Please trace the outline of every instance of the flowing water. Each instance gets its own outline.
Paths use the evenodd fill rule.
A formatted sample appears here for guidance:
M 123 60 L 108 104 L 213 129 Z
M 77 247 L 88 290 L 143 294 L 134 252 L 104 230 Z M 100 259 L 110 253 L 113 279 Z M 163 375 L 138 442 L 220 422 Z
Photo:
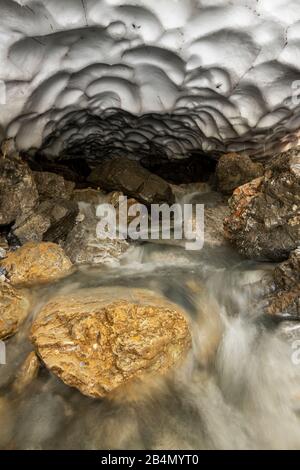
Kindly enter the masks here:
M 154 378 L 142 384 L 136 384 L 113 399 L 94 400 L 83 396 L 76 390 L 68 387 L 44 368 L 34 383 L 19 398 L 12 395 L 10 386 L 16 371 L 31 347 L 26 338 L 30 320 L 19 334 L 7 342 L 7 366 L 0 366 L 0 447 L 7 449 L 210 449 L 299 448 L 300 442 L 300 366 L 294 365 L 292 359 L 293 349 L 286 335 L 281 335 L 282 327 L 262 316 L 262 305 L 257 301 L 262 289 L 261 279 L 270 266 L 243 260 L 229 247 L 205 248 L 196 254 L 175 246 L 146 243 L 132 247 L 119 268 L 83 267 L 70 277 L 51 287 L 44 288 L 38 292 L 38 301 L 32 318 L 47 299 L 59 291 L 67 293 L 80 287 L 107 285 L 111 286 L 146 287 L 161 293 L 184 308 L 189 316 L 193 338 L 193 348 L 184 364 L 167 377 Z

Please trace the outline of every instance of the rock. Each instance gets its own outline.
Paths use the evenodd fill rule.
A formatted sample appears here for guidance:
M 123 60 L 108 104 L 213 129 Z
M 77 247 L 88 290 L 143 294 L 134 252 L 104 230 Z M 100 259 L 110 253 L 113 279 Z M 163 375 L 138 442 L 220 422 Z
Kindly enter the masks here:
M 74 227 L 68 235 L 64 244 L 64 248 L 66 253 L 74 264 L 89 264 L 118 265 L 121 257 L 127 250 L 130 247 L 126 240 L 112 239 L 101 239 L 97 237 L 97 224 L 99 221 L 96 216 L 95 209 L 92 205 L 87 204 L 81 208 L 80 217 Z
M 5 339 L 15 334 L 18 330 L 21 324 L 26 318 L 29 312 L 30 308 L 30 302 L 27 296 L 21 291 L 16 289 L 7 283 L 5 282 L 0 282 L 0 340 Z
M 4 236 L 0 234 L 0 260 L 6 257 L 6 255 L 9 249 L 9 247 L 6 239 L 5 236 Z
M 40 365 L 39 359 L 33 350 L 31 353 L 29 353 L 21 367 L 17 373 L 16 379 L 13 384 L 13 391 L 19 394 L 23 392 L 34 380 L 37 376 L 39 371 Z
M 0 247 L 2 251 L 3 249 L 6 253 L 9 249 L 9 246 L 5 236 L 6 235 L 0 234 Z
M 72 266 L 70 259 L 66 255 L 63 250 L 59 245 L 53 243 L 47 242 L 38 243 L 34 242 L 28 242 L 17 250 L 8 254 L 7 258 L 0 262 L 0 266 L 7 271 L 7 275 L 12 285 L 16 285 L 29 286 L 35 284 L 47 283 L 61 278 L 70 274 Z
M 225 236 L 237 246 L 239 252 L 247 257 L 262 260 L 282 261 L 287 258 L 290 252 L 300 246 L 300 149 L 295 149 L 277 156 L 268 164 L 264 176 L 256 179 L 236 189 L 229 202 L 230 214 L 224 224 Z
M 14 159 L 16 158 L 18 159 L 19 158 L 19 154 L 16 147 L 15 141 L 13 138 L 9 138 L 4 140 L 1 145 L 1 151 L 4 158 Z
M 266 308 L 266 313 L 274 315 L 282 315 L 286 314 L 299 317 L 300 319 L 300 247 L 291 253 L 288 260 L 278 265 L 273 272 L 273 277 L 276 291 L 269 296 L 269 302 Z
M 263 175 L 263 164 L 253 162 L 248 156 L 235 153 L 229 153 L 221 156 L 218 162 L 216 170 L 217 187 L 219 191 L 225 194 L 232 194 L 233 190 Z
M 224 235 L 223 224 L 225 219 L 229 214 L 229 207 L 227 201 L 220 193 L 211 190 L 203 193 L 191 193 L 191 197 L 187 202 L 194 204 L 204 204 L 204 238 L 205 246 L 219 246 L 229 244 Z M 196 231 L 196 223 L 195 214 L 193 214 L 193 230 Z
M 106 202 L 113 205 L 116 211 L 117 230 L 122 229 L 120 226 L 119 213 L 123 213 L 128 216 L 123 220 L 126 220 L 127 226 L 131 221 L 135 219 L 136 215 L 131 216 L 129 213 L 130 207 L 140 203 L 136 199 L 132 198 L 127 198 L 123 193 L 118 191 L 115 191 L 108 194 L 106 198 Z M 149 221 L 149 217 L 146 217 L 148 221 Z
M 38 194 L 32 173 L 28 166 L 20 160 L 0 157 L 0 225 L 8 225 L 12 223 L 22 214 L 28 214 L 36 207 L 38 200 Z
M 33 174 L 35 183 L 39 194 L 41 198 L 50 199 L 54 198 L 63 199 L 70 199 L 74 190 L 75 186 L 75 182 L 65 180 L 64 177 L 55 173 L 34 171 Z
M 29 241 L 35 241 L 39 242 L 44 241 L 58 242 L 63 241 L 75 225 L 75 221 L 79 211 L 78 206 L 76 202 L 62 199 L 44 199 L 39 205 L 34 212 L 32 212 L 26 217 L 19 217 L 13 227 L 12 231 L 13 235 L 17 237 L 21 244 L 23 244 Z
M 78 189 L 74 190 L 72 197 L 73 200 L 77 202 L 82 202 L 95 205 L 99 204 L 104 201 L 105 196 L 102 191 L 91 188 L 86 188 L 84 189 Z
M 171 187 L 166 181 L 150 172 L 141 166 L 139 162 L 123 157 L 121 158 L 113 158 L 104 162 L 93 170 L 89 176 L 88 181 L 108 191 L 121 191 L 126 195 L 132 197 L 145 204 L 160 203 L 174 203 L 174 196 Z
M 205 245 L 213 246 L 217 246 L 226 245 L 228 242 L 224 236 L 223 225 L 225 219 L 229 214 L 229 209 L 228 204 L 223 203 L 215 206 L 216 207 L 209 207 L 205 208 L 204 213 L 204 237 Z
M 151 291 L 139 289 L 130 289 L 122 287 L 82 289 L 75 293 L 54 298 L 42 309 L 32 326 L 31 339 L 39 355 L 48 369 L 58 376 L 69 386 L 78 388 L 83 394 L 92 397 L 104 397 L 115 389 L 134 379 L 151 374 L 160 374 L 164 373 L 182 361 L 191 345 L 191 339 L 187 322 L 183 313 L 178 307 Z

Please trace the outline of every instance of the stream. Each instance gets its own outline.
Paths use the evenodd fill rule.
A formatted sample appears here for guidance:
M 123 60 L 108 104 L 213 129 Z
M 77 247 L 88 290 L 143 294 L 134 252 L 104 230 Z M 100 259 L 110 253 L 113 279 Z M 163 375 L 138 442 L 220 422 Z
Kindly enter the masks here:
M 272 266 L 242 259 L 229 247 L 205 247 L 199 252 L 189 252 L 179 247 L 154 243 L 132 246 L 119 268 L 82 267 L 71 276 L 54 285 L 39 289 L 33 317 L 43 304 L 56 293 L 69 293 L 81 287 L 110 286 L 147 287 L 162 294 L 185 309 L 189 318 L 193 337 L 193 348 L 186 361 L 171 376 L 155 378 L 137 386 L 113 399 L 96 400 L 88 398 L 64 384 L 44 368 L 34 383 L 22 395 L 15 397 L 10 390 L 10 385 L 19 366 L 32 348 L 27 338 L 32 317 L 18 334 L 7 342 L 7 365 L 0 366 L 0 448 L 5 449 L 256 449 L 298 448 L 300 440 L 300 366 L 294 365 L 292 359 L 293 350 L 286 329 L 262 315 L 262 305 L 257 300 L 262 290 L 261 278 Z M 297 329 L 297 325 L 285 322 L 286 328 Z

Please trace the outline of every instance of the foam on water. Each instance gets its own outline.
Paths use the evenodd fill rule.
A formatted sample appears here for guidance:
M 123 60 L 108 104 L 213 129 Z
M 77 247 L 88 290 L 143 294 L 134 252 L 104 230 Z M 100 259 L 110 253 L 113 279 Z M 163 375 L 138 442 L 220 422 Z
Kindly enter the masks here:
M 291 134 L 290 140 L 295 143 L 300 122 L 300 107 L 297 102 L 297 84 L 292 84 L 299 79 L 300 5 L 297 0 L 233 0 L 162 0 L 158 2 L 151 0 L 70 0 L 63 2 L 56 0 L 1 0 L 0 37 L 0 79 L 6 83 L 6 105 L 1 105 L 0 120 L 3 135 L 14 136 L 20 149 L 42 146 L 47 153 L 55 155 L 63 151 L 68 155 L 85 150 L 85 155 L 96 157 L 120 149 L 136 155 L 167 147 L 166 155 L 179 157 L 195 148 L 230 150 L 247 150 L 260 155 L 287 134 Z

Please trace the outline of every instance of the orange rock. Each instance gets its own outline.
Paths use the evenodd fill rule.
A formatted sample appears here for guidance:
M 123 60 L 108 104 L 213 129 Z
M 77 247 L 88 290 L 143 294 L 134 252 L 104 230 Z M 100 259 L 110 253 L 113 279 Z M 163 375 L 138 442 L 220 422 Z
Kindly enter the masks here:
M 40 363 L 38 358 L 33 350 L 31 353 L 29 353 L 17 374 L 16 378 L 13 384 L 13 389 L 16 393 L 20 393 L 24 391 L 37 376 L 39 371 Z
M 59 245 L 48 242 L 29 242 L 14 252 L 10 252 L 7 257 L 0 264 L 0 266 L 7 271 L 7 275 L 12 285 L 18 285 L 27 286 L 37 284 L 50 282 L 65 276 L 70 273 L 72 266 L 71 262 Z
M 73 294 L 54 298 L 43 308 L 32 326 L 31 339 L 46 367 L 61 378 L 67 385 L 78 388 L 83 394 L 93 397 L 103 397 L 122 385 L 134 379 L 151 374 L 160 374 L 164 373 L 182 361 L 191 345 L 191 339 L 187 321 L 183 312 L 176 306 L 151 291 L 139 289 L 128 289 L 121 287 L 110 288 L 82 289 Z
M 12 287 L 8 283 L 4 282 L 0 282 L 0 339 L 4 339 L 13 335 L 17 332 L 21 324 L 26 318 L 29 312 L 30 306 L 30 302 L 25 293 Z

